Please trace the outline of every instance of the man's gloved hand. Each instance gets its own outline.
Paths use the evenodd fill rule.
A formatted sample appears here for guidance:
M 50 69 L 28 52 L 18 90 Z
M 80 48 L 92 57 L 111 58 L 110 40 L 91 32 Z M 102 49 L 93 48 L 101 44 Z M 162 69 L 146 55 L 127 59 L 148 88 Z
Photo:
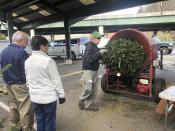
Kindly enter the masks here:
M 65 103 L 66 99 L 64 98 L 59 98 L 59 104 L 61 104 Z
M 106 49 L 102 49 L 101 48 L 100 53 L 103 54 L 108 51 Z

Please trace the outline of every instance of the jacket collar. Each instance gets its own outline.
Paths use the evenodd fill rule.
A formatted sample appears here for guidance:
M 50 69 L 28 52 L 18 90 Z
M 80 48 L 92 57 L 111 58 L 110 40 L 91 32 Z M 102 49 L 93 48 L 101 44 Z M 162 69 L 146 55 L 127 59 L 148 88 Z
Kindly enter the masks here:
M 49 56 L 47 54 L 41 51 L 32 51 L 32 55 L 40 55 Z
M 11 44 L 8 45 L 11 46 L 15 46 L 21 48 L 23 48 L 15 43 L 11 43 Z

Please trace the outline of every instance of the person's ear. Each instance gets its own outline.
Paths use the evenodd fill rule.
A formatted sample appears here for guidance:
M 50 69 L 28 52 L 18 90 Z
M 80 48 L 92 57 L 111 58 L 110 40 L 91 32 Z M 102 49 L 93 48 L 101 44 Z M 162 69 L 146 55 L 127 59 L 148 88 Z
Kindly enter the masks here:
M 41 51 L 44 47 L 42 44 L 40 47 L 40 49 Z

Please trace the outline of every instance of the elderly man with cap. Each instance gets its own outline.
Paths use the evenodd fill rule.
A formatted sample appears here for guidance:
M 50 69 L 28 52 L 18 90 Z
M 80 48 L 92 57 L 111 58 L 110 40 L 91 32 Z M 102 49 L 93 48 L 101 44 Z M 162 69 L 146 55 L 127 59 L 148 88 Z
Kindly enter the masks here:
M 91 35 L 90 42 L 88 42 L 86 47 L 84 56 L 83 57 L 83 61 L 82 68 L 83 72 L 82 76 L 83 84 L 83 90 L 79 98 L 79 107 L 81 110 L 90 111 L 95 111 L 99 109 L 95 108 L 94 104 L 97 92 L 97 86 L 98 74 L 99 64 L 99 60 L 101 56 L 101 54 L 98 47 L 97 46 L 100 42 L 102 36 L 103 35 L 96 31 L 94 31 Z

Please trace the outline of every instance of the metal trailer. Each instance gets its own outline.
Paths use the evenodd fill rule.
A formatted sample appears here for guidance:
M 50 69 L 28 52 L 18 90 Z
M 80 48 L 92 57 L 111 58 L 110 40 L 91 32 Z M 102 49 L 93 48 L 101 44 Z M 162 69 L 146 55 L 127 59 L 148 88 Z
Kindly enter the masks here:
M 133 76 L 122 76 L 119 71 L 119 73 L 115 74 L 108 69 L 106 69 L 106 73 L 103 76 L 101 82 L 101 87 L 104 92 L 109 93 L 109 92 L 116 93 L 126 96 L 131 97 L 142 99 L 148 98 L 155 101 L 156 102 L 160 102 L 159 93 L 166 88 L 166 84 L 164 79 L 160 78 L 156 78 L 155 74 L 156 68 L 156 67 L 161 68 L 162 68 L 162 58 L 160 62 L 158 59 L 158 51 L 156 45 L 143 33 L 137 30 L 131 29 L 125 29 L 116 33 L 109 41 L 117 40 L 118 39 L 123 38 L 132 39 L 138 41 L 138 43 L 142 45 L 146 54 L 146 58 L 144 63 L 140 71 L 135 74 L 137 75 Z M 164 53 L 161 53 L 161 59 L 163 54 Z

